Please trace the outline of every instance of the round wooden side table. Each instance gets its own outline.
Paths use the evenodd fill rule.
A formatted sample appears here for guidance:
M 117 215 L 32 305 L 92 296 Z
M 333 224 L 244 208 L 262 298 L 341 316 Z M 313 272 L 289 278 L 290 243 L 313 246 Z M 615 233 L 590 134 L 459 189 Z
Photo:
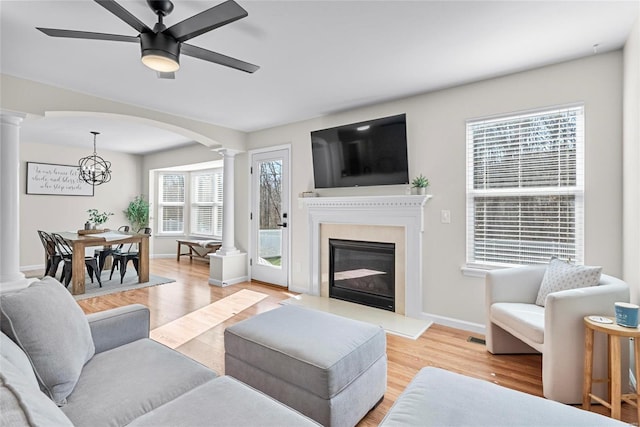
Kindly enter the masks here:
M 603 316 L 584 316 L 585 332 L 584 381 L 583 388 L 583 409 L 590 410 L 592 399 L 600 403 L 611 410 L 611 417 L 619 420 L 621 416 L 621 403 L 624 401 L 636 407 L 639 421 L 640 417 L 639 393 L 622 394 L 621 369 L 621 350 L 620 338 L 634 338 L 634 359 L 636 380 L 640 379 L 640 329 L 624 327 L 617 325 L 614 318 Z M 608 360 L 609 379 L 593 379 L 593 347 L 595 331 L 605 333 L 607 337 L 609 355 Z M 592 387 L 592 382 L 609 382 L 609 392 L 610 398 L 609 402 L 593 394 Z M 612 323 L 603 323 L 591 319 L 595 318 L 609 319 Z

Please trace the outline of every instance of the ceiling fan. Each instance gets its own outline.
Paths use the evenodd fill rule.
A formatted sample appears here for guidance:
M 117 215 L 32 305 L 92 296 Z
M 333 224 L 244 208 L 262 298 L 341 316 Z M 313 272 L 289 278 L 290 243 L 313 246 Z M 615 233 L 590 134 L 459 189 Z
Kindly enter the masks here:
M 114 0 L 94 0 L 140 33 L 136 36 L 132 36 L 36 27 L 48 36 L 57 37 L 100 40 L 131 42 L 140 43 L 141 49 L 142 62 L 148 67 L 156 71 L 159 78 L 175 78 L 174 72 L 179 69 L 179 58 L 181 53 L 193 57 L 250 73 L 257 71 L 259 66 L 208 50 L 185 43 L 187 41 L 202 34 L 248 16 L 247 12 L 233 0 L 228 0 L 171 26 L 167 28 L 163 23 L 163 18 L 171 13 L 174 7 L 173 3 L 168 0 L 146 0 L 149 6 L 159 18 L 152 30 Z

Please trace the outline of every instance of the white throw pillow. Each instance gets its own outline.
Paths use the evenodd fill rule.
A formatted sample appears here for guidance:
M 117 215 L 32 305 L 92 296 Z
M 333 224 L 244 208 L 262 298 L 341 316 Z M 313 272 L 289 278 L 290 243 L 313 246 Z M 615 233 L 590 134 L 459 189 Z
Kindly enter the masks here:
M 553 257 L 550 262 L 545 272 L 536 300 L 536 305 L 545 307 L 545 301 L 548 294 L 555 292 L 586 287 L 595 286 L 599 283 L 602 269 L 602 267 L 596 266 L 586 266 L 570 264 L 566 262 Z
M 95 349 L 88 321 L 79 305 L 61 283 L 49 276 L 17 292 L 3 294 L 0 298 L 1 330 L 14 341 L 28 356 L 41 388 L 58 406 L 62 406 L 75 387 L 85 363 L 93 357 Z

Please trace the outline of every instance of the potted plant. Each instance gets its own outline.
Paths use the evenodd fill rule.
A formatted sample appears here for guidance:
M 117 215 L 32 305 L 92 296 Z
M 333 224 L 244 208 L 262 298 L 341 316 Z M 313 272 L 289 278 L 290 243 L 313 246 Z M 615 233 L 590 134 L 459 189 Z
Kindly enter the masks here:
M 415 177 L 412 181 L 412 187 L 416 189 L 416 194 L 424 195 L 429 184 L 429 180 L 421 174 L 419 176 Z
M 141 194 L 133 199 L 129 204 L 126 210 L 122 211 L 132 226 L 133 230 L 136 231 L 144 227 L 147 227 L 149 222 L 149 209 L 150 205 L 148 201 L 147 202 Z
M 94 229 L 103 224 L 108 220 L 109 216 L 111 216 L 114 214 L 111 212 L 104 212 L 100 213 L 97 209 L 90 209 L 86 211 L 89 213 L 89 220 L 88 222 L 92 224 L 92 228 Z

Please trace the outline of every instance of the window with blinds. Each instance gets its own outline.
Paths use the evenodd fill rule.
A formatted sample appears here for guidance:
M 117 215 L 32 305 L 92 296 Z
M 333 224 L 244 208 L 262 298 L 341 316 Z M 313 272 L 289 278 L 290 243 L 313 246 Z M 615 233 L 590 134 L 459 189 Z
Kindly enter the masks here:
M 197 235 L 214 236 L 218 237 L 222 236 L 223 190 L 223 173 L 222 169 L 218 169 L 211 171 L 192 173 L 191 179 L 192 184 L 191 223 L 191 234 Z
M 584 171 L 584 105 L 574 105 L 561 108 L 528 112 L 515 115 L 467 121 L 467 262 L 469 266 L 489 267 L 547 263 L 552 255 L 579 263 L 583 263 Z
M 174 233 L 178 234 L 184 232 L 185 186 L 185 182 L 186 178 L 185 174 L 170 173 L 172 174 L 161 174 L 159 178 L 159 191 L 158 224 L 160 233 Z

